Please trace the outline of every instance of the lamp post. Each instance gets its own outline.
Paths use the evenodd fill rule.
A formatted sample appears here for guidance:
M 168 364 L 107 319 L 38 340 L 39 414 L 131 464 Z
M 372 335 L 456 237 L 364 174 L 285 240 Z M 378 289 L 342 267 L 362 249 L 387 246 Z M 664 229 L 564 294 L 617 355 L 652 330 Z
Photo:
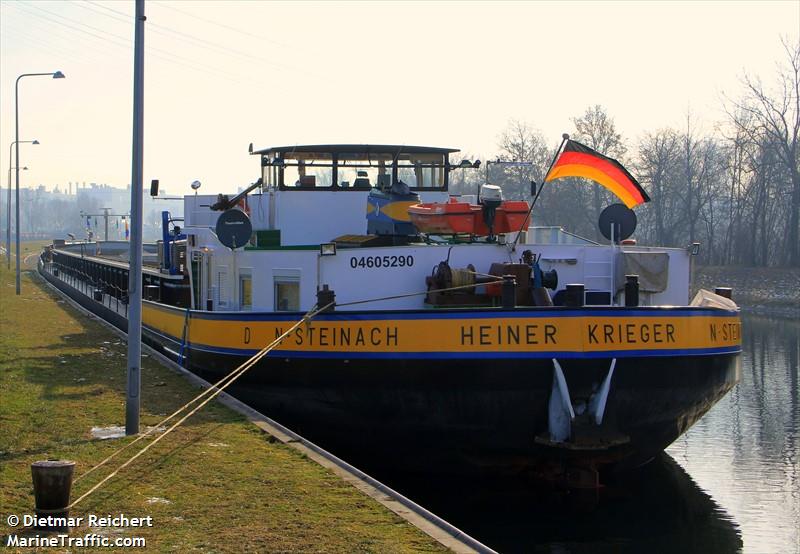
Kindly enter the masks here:
M 16 220 L 15 225 L 16 235 L 15 239 L 16 253 L 16 294 L 21 295 L 21 277 L 20 242 L 20 210 L 19 187 L 19 148 L 17 147 L 15 152 L 16 154 L 16 167 L 15 172 L 16 176 L 15 197 L 15 202 Z M 23 77 L 38 76 L 50 76 L 54 79 L 61 79 L 66 77 L 61 71 L 48 73 L 28 73 L 18 76 L 15 83 L 15 142 L 19 143 L 19 135 L 18 94 L 19 82 Z
M 141 343 L 142 323 L 141 319 L 142 297 L 142 218 L 143 196 L 142 174 L 143 166 L 143 134 L 144 50 L 144 25 L 145 19 L 144 0 L 135 0 L 135 20 L 133 89 L 133 115 L 131 201 L 131 227 L 130 234 L 128 296 L 129 300 L 126 405 L 126 435 L 134 435 L 139 433 L 141 378 Z
M 10 205 L 11 199 L 10 187 L 11 181 L 11 171 L 12 167 L 9 164 L 8 179 L 9 188 L 8 195 L 8 199 L 7 214 L 8 218 L 7 239 L 7 266 L 10 271 L 11 255 L 10 245 L 11 227 L 11 209 Z M 22 166 L 21 170 L 26 170 L 30 169 L 26 166 Z
M 13 141 L 10 146 L 9 155 L 8 185 L 7 196 L 7 232 L 6 243 L 7 267 L 10 271 L 11 265 L 11 249 L 10 245 L 11 237 L 11 171 L 12 167 L 11 160 L 11 149 L 16 145 L 18 145 L 18 141 Z M 39 145 L 39 141 L 35 139 L 31 141 L 19 141 L 19 143 L 29 143 L 33 145 Z M 23 170 L 28 169 L 25 166 Z

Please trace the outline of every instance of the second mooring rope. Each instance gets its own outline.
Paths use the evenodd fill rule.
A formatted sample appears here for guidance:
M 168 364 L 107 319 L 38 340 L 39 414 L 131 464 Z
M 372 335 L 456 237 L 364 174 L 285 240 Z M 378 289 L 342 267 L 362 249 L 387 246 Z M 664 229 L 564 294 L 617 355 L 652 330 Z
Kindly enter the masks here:
M 86 492 L 67 507 L 71 509 L 99 488 L 119 472 L 130 464 L 218 395 L 277 346 L 298 327 L 333 305 L 331 302 L 322 308 L 310 311 L 290 328 L 253 356 L 215 384 L 182 406 L 147 432 L 116 451 L 75 480 L 76 482 L 105 464 L 126 449 L 154 433 L 159 427 L 179 414 L 201 398 L 208 395 L 206 399 L 160 435 Z
M 156 433 L 159 428 L 180 414 L 194 403 L 207 396 L 205 400 L 194 408 L 152 441 L 69 505 L 67 509 L 71 509 L 98 489 L 123 469 L 129 465 L 200 409 L 217 396 L 276 347 L 297 328 L 334 305 L 339 306 L 355 305 L 394 299 L 425 295 L 431 292 L 446 292 L 471 288 L 476 285 L 460 285 L 446 288 L 354 301 L 337 304 L 332 302 L 321 308 L 314 307 L 286 331 L 242 364 L 158 423 L 149 430 L 115 451 L 103 460 L 72 481 L 76 483 L 104 465 L 121 453 L 140 441 Z M 503 281 L 499 278 L 497 284 Z

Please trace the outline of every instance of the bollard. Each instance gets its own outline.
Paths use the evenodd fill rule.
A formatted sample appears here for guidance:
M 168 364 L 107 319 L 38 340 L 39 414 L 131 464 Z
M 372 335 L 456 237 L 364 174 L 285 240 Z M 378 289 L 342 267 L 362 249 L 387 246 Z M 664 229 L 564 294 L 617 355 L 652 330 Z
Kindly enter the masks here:
M 732 299 L 732 288 L 730 287 L 716 287 L 714 291 L 717 295 L 730 299 Z
M 635 307 L 639 305 L 639 288 L 638 275 L 632 274 L 630 275 L 626 275 L 625 292 L 625 307 Z
M 160 287 L 157 285 L 145 285 L 144 288 L 144 292 L 143 299 L 152 301 L 156 302 L 160 301 Z
M 68 517 L 68 508 L 75 462 L 63 460 L 34 461 L 31 468 L 35 499 L 35 513 L 40 518 L 54 517 L 63 518 Z M 44 528 L 61 530 L 66 529 L 65 525 L 55 525 L 43 525 Z
M 317 291 L 317 306 L 319 310 L 329 304 L 334 303 L 334 304 L 326 308 L 322 313 L 326 313 L 333 312 L 335 307 L 335 293 L 327 284 L 323 284 L 321 289 Z
M 584 284 L 566 284 L 565 305 L 571 307 L 582 307 L 584 303 Z
M 503 275 L 502 290 L 502 307 L 506 309 L 514 308 L 516 305 L 516 281 L 514 275 Z

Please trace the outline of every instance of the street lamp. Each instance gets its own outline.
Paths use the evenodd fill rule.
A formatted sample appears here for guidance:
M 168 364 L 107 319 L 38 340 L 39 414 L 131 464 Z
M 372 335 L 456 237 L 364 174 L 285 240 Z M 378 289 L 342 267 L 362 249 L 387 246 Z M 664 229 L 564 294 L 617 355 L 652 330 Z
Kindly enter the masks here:
M 9 155 L 8 185 L 7 196 L 7 231 L 6 244 L 7 266 L 10 271 L 11 263 L 11 250 L 10 246 L 11 234 L 11 164 L 11 149 L 19 143 L 29 143 L 33 145 L 37 145 L 41 144 L 35 139 L 31 141 L 13 141 L 10 146 Z M 22 168 L 27 170 L 27 167 Z
M 20 248 L 20 209 L 19 186 L 19 173 L 20 169 L 19 158 L 19 148 L 17 147 L 15 152 L 16 154 L 16 164 L 15 173 L 16 177 L 15 198 L 15 202 L 16 220 L 15 225 L 16 235 L 15 239 L 16 253 L 16 294 L 21 295 L 21 271 Z M 38 76 L 50 76 L 54 79 L 62 79 L 66 76 L 60 71 L 49 73 L 29 73 L 18 76 L 15 83 L 15 141 L 19 143 L 19 135 L 18 94 L 19 82 L 23 77 Z

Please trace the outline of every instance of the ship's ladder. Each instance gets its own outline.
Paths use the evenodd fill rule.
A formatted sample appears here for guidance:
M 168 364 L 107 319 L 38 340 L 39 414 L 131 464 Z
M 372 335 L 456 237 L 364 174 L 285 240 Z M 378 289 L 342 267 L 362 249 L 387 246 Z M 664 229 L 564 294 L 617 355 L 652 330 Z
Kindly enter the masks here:
M 616 247 L 609 248 L 586 248 L 584 256 L 584 279 L 585 293 L 584 304 L 612 306 L 615 293 L 615 276 L 614 257 L 616 253 Z

